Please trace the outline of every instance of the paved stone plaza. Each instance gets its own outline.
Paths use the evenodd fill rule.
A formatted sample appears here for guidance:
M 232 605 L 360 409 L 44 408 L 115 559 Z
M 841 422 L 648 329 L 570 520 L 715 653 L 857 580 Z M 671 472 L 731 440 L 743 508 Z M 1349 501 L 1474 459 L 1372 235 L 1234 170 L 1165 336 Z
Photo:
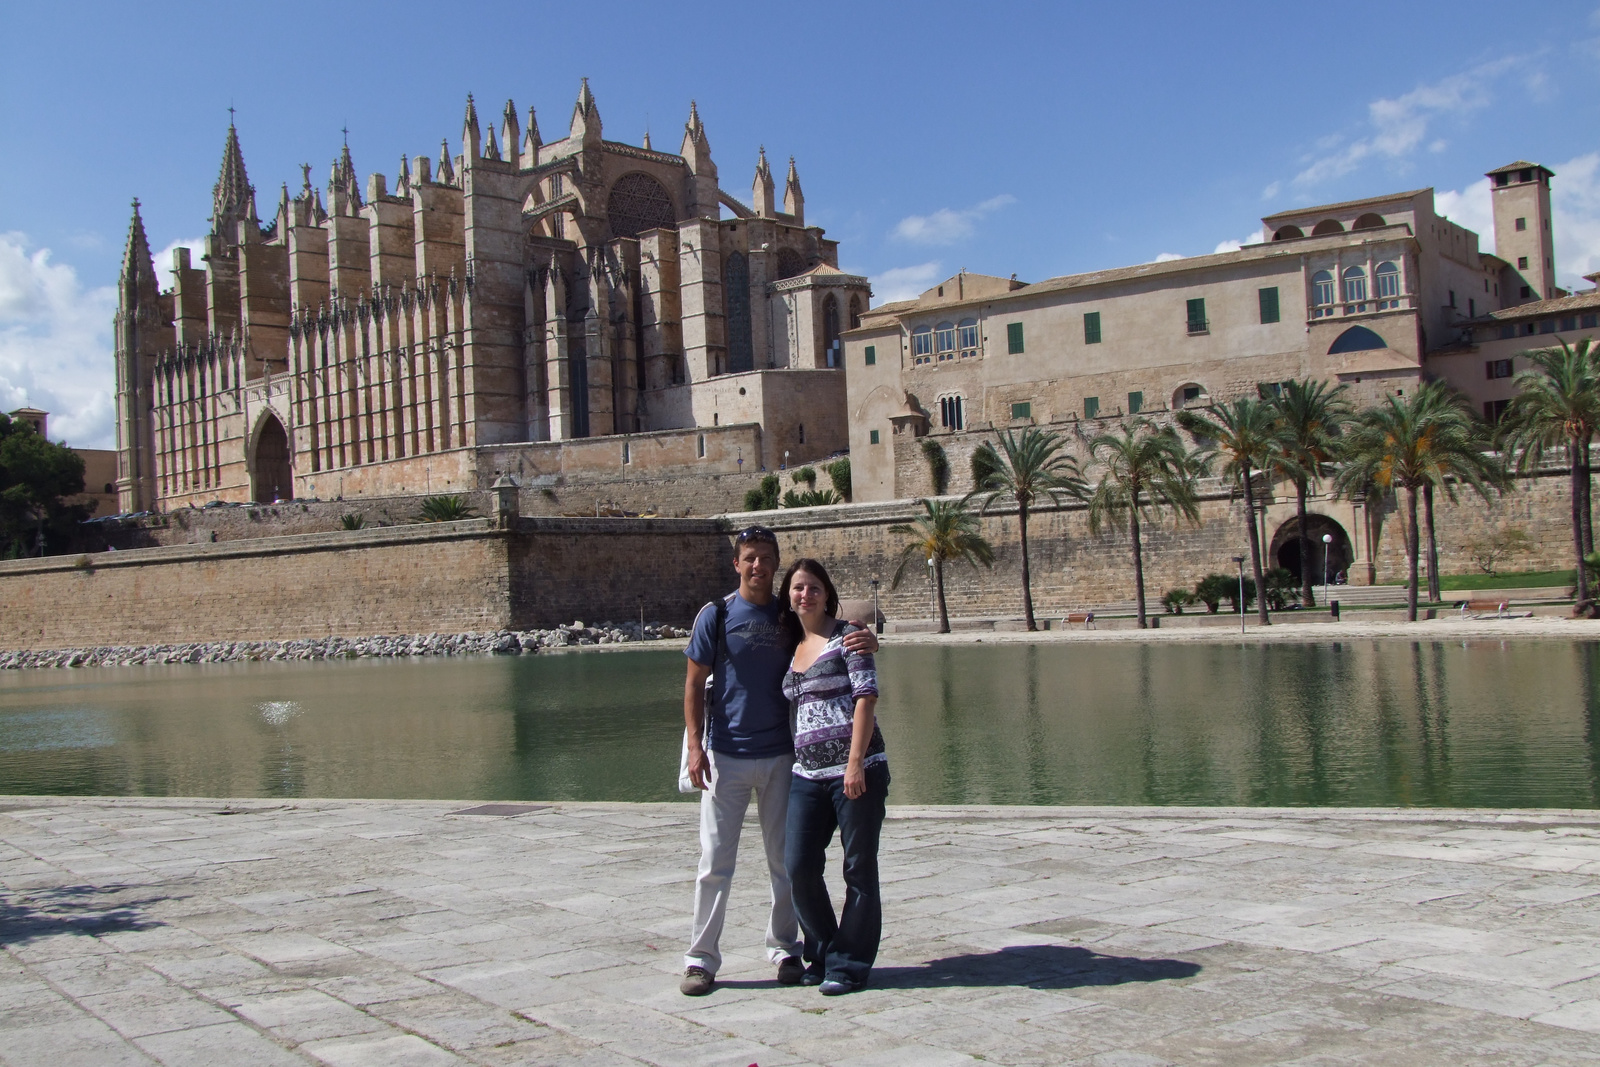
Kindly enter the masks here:
M 721 985 L 703 1000 L 677 993 L 696 847 L 695 807 L 685 804 L 523 804 L 508 814 L 463 814 L 460 802 L 8 798 L 0 807 L 0 1059 L 9 1064 L 368 1064 L 783 1065 L 1104 1064 L 1600 1064 L 1600 813 L 1198 809 L 894 808 L 885 831 L 886 934 L 872 989 L 827 1000 L 810 988 L 778 987 L 760 954 L 763 882 L 752 822 L 735 884 Z

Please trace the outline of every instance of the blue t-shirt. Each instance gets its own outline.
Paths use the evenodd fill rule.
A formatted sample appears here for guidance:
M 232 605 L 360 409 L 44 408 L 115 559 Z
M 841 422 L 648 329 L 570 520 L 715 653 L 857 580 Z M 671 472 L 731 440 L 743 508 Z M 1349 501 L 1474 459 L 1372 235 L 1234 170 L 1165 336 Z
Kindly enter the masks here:
M 714 681 L 708 703 L 709 747 L 718 754 L 753 759 L 790 755 L 793 751 L 788 702 L 781 687 L 794 652 L 779 623 L 781 608 L 775 597 L 765 605 L 752 604 L 736 592 L 726 607 L 726 641 L 720 661 L 716 658 L 715 603 L 706 605 L 697 616 L 686 655 L 695 662 L 713 667 Z

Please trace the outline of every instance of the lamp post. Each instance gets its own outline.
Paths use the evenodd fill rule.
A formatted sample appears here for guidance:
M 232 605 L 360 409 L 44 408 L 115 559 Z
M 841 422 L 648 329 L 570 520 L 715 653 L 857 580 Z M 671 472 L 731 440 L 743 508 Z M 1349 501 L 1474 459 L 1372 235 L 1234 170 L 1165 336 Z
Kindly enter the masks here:
M 742 475 L 742 467 L 743 463 L 742 452 L 742 446 L 737 448 L 737 463 L 739 471 Z
M 1241 629 L 1241 634 L 1245 633 L 1245 606 L 1243 568 L 1244 556 L 1240 555 L 1232 557 L 1238 568 L 1238 607 Z
M 927 560 L 928 575 L 930 594 L 930 605 L 933 616 L 936 621 L 938 617 L 937 596 L 934 581 L 934 570 L 935 562 L 934 558 L 930 557 Z
M 882 635 L 883 631 L 883 626 L 879 609 L 879 578 L 873 577 L 869 582 L 873 592 L 874 620 L 875 633 Z
M 784 461 L 781 469 L 787 470 L 788 466 L 790 453 L 789 450 L 784 450 Z
M 1324 533 L 1321 538 L 1324 548 L 1324 602 L 1326 603 L 1329 598 L 1329 562 L 1328 558 L 1331 549 L 1332 537 L 1330 533 Z

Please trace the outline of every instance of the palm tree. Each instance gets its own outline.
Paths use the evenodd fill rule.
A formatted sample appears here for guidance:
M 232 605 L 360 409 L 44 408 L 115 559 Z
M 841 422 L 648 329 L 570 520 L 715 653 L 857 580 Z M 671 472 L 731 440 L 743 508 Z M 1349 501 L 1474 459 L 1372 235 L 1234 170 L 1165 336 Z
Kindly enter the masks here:
M 1203 446 L 1199 457 L 1205 466 L 1214 458 L 1223 458 L 1222 477 L 1237 481 L 1242 488 L 1254 581 L 1258 590 L 1265 590 L 1262 548 L 1256 529 L 1253 472 L 1273 469 L 1298 470 L 1286 459 L 1277 411 L 1274 405 L 1254 397 L 1240 397 L 1226 404 L 1214 404 L 1203 410 L 1209 414 L 1186 411 L 1179 414 L 1179 422 L 1188 432 L 1209 443 Z M 1262 594 L 1257 602 L 1260 625 L 1270 625 L 1266 596 Z
M 1159 428 L 1143 417 L 1092 437 L 1088 445 L 1089 455 L 1101 468 L 1101 476 L 1089 500 L 1090 533 L 1098 534 L 1107 520 L 1131 535 L 1139 628 L 1147 627 L 1140 523 L 1158 520 L 1164 508 L 1195 524 L 1200 520 L 1195 483 L 1199 467 L 1179 435 L 1170 427 Z
M 1378 405 L 1362 412 L 1345 441 L 1344 464 L 1336 482 L 1346 495 L 1365 495 L 1373 487 L 1405 493 L 1408 576 L 1407 601 L 1408 620 L 1417 620 L 1419 553 L 1418 497 L 1424 486 L 1431 484 L 1445 486 L 1448 493 L 1454 491 L 1446 479 L 1455 479 L 1471 486 L 1487 499 L 1491 490 L 1503 483 L 1503 472 L 1484 452 L 1483 429 L 1463 403 L 1429 395 L 1431 390 L 1449 388 L 1438 382 L 1426 384 L 1411 397 L 1391 396 Z
M 1354 413 L 1344 396 L 1348 386 L 1341 384 L 1330 388 L 1326 381 L 1308 379 L 1287 381 L 1274 402 L 1280 427 L 1283 456 L 1292 465 L 1285 473 L 1295 483 L 1302 604 L 1313 605 L 1313 576 L 1310 561 L 1311 540 L 1307 525 L 1307 502 L 1311 484 L 1332 472 L 1331 464 L 1340 433 Z
M 927 498 L 922 501 L 925 512 L 912 523 L 891 526 L 889 532 L 910 536 L 911 540 L 903 549 L 900 561 L 891 583 L 891 588 L 897 588 L 908 566 L 915 560 L 920 566 L 923 560 L 933 560 L 939 633 L 950 632 L 944 585 L 944 570 L 946 561 L 961 560 L 975 567 L 980 563 L 991 568 L 995 557 L 994 550 L 981 535 L 979 517 L 970 510 L 967 500 L 943 500 Z
M 1600 426 L 1600 347 L 1585 338 L 1572 347 L 1567 344 L 1523 353 L 1533 366 L 1517 374 L 1513 381 L 1519 392 L 1508 406 L 1499 432 L 1509 448 L 1517 450 L 1516 463 L 1523 470 L 1540 465 L 1547 449 L 1565 448 L 1571 469 L 1571 510 L 1578 602 L 1589 599 L 1591 592 L 1583 558 L 1592 548 L 1589 529 L 1590 497 L 1588 458 L 1590 445 Z
M 1476 448 L 1459 456 L 1446 457 L 1444 473 L 1447 477 L 1437 480 L 1449 500 L 1455 502 L 1454 483 L 1447 476 L 1461 474 L 1454 468 L 1464 461 L 1478 470 L 1487 483 L 1503 487 L 1502 467 L 1483 456 L 1493 445 L 1486 428 L 1463 395 L 1439 380 L 1422 384 L 1416 394 L 1416 403 L 1425 407 L 1436 408 L 1443 417 L 1465 419 L 1476 442 Z M 1442 598 L 1434 503 L 1435 480 L 1430 480 L 1422 486 L 1423 522 L 1422 535 L 1426 538 L 1428 566 L 1428 602 L 1438 603 Z
M 1076 459 L 1062 451 L 1065 442 L 1054 432 L 1029 427 L 1016 434 L 1008 430 L 998 437 L 998 447 L 986 441 L 974 456 L 974 471 L 982 471 L 973 495 L 984 497 L 981 513 L 998 500 L 1013 501 L 1018 509 L 1024 613 L 1028 632 L 1037 630 L 1032 598 L 1028 530 L 1030 507 L 1043 498 L 1059 505 L 1064 498 L 1081 501 L 1087 498 L 1087 487 Z

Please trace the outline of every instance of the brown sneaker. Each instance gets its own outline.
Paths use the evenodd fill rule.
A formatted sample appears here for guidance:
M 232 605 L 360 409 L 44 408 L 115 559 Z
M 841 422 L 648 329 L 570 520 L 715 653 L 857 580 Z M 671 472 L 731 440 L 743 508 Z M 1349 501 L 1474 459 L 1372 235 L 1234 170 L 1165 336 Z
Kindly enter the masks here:
M 805 972 L 805 967 L 801 959 L 795 956 L 789 956 L 779 962 L 777 969 L 777 982 L 781 985 L 799 985 Z
M 687 996 L 703 996 L 709 993 L 714 985 L 714 976 L 705 968 L 698 966 L 691 966 L 686 969 L 684 977 L 680 983 L 680 992 Z

